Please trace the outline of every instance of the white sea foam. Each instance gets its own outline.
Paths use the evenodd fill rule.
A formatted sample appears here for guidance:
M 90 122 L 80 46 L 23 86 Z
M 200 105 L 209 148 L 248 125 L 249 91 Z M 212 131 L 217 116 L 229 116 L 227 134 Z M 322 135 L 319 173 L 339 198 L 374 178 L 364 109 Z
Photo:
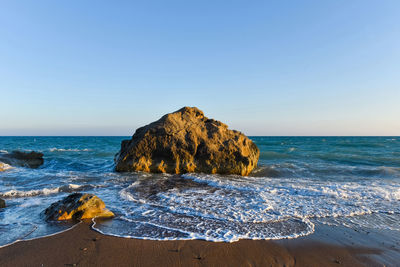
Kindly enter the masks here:
M 32 197 L 42 195 L 47 195 L 56 194 L 62 192 L 71 192 L 79 190 L 79 189 L 84 186 L 80 185 L 70 184 L 69 185 L 52 188 L 47 188 L 32 190 L 25 191 L 17 190 L 12 190 L 2 193 L 0 193 L 0 196 L 6 198 L 13 198 L 28 197 Z
M 26 197 L 30 197 L 40 195 L 45 195 L 54 194 L 59 192 L 59 188 L 58 187 L 56 188 L 45 188 L 38 190 L 21 191 L 19 190 L 12 190 L 2 193 L 0 193 L 0 196 L 7 198 Z
M 381 172 L 381 173 L 393 176 L 397 176 L 400 177 L 400 167 L 394 167 L 382 166 L 378 168 Z
M 36 198 L 34 198 L 34 199 L 23 202 L 20 206 L 20 207 L 25 208 L 29 207 L 38 206 L 41 204 L 41 200 Z
M 84 149 L 68 148 L 69 149 L 65 148 L 50 148 L 49 151 L 52 152 L 88 152 L 93 150 L 91 149 L 86 148 Z
M 279 221 L 268 224 L 258 224 L 256 230 L 248 225 L 228 225 L 214 221 L 202 221 L 199 217 L 197 221 L 186 221 L 178 220 L 184 223 L 185 227 L 181 225 L 173 224 L 172 221 L 143 221 L 131 219 L 125 217 L 121 217 L 113 220 L 109 225 L 98 225 L 94 224 L 92 228 L 100 233 L 110 235 L 121 237 L 154 240 L 187 240 L 200 239 L 217 242 L 234 242 L 242 239 L 265 240 L 290 239 L 308 235 L 314 232 L 314 224 L 309 221 L 305 222 L 301 221 L 295 222 Z M 282 232 L 282 227 L 288 227 L 291 222 L 302 226 L 297 231 Z
M 124 199 L 130 201 L 136 201 L 134 202 L 138 201 L 133 197 L 134 196 L 130 193 L 125 189 L 124 189 L 120 191 L 120 196 Z
M 99 231 L 120 236 L 150 239 L 200 239 L 231 242 L 240 239 L 271 239 L 292 238 L 312 233 L 314 229 L 313 220 L 340 225 L 346 225 L 343 218 L 352 218 L 346 220 L 348 225 L 362 224 L 367 227 L 378 223 L 370 222 L 360 222 L 364 216 L 379 214 L 378 218 L 399 214 L 400 184 L 396 182 L 388 183 L 384 180 L 366 181 L 326 181 L 307 178 L 303 179 L 229 176 L 197 174 L 186 174 L 177 182 L 173 176 L 144 178 L 136 181 L 119 192 L 121 199 L 132 203 L 119 211 L 124 215 L 120 226 L 108 228 L 101 225 L 97 227 Z M 132 228 L 131 220 L 140 226 Z M 400 230 L 400 226 L 394 226 L 389 229 Z M 153 226 L 148 229 L 150 221 Z M 171 183 L 177 184 L 168 187 Z

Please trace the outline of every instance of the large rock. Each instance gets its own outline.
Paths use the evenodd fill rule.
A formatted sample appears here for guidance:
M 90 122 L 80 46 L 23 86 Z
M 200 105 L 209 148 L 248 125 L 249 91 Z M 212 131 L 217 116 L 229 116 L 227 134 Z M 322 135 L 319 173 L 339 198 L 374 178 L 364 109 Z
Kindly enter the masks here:
M 99 218 L 107 218 L 114 217 L 114 214 L 110 210 L 106 209 L 104 202 L 99 198 L 95 195 L 91 194 L 73 193 L 63 199 L 59 201 L 54 203 L 44 211 L 44 213 L 46 220 L 73 220 L 88 219 L 96 217 Z
M 141 128 L 137 129 L 131 140 L 122 141 L 120 152 L 115 156 L 116 171 L 122 172 L 133 171 L 179 173 L 197 172 L 247 175 L 256 167 L 259 156 L 259 150 L 255 144 L 243 134 L 234 130 L 229 130 L 227 125 L 215 120 L 206 118 L 202 111 L 194 107 L 184 107 L 178 111 L 165 115 L 161 119 Z
M 0 208 L 5 208 L 6 206 L 5 200 L 4 200 L 0 198 Z
M 44 153 L 34 152 L 36 151 L 26 152 L 18 151 L 14 151 L 10 153 L 0 153 L 0 161 L 4 163 L 8 164 L 12 166 L 17 166 L 33 168 L 37 168 L 43 164 L 44 163 L 43 154 Z

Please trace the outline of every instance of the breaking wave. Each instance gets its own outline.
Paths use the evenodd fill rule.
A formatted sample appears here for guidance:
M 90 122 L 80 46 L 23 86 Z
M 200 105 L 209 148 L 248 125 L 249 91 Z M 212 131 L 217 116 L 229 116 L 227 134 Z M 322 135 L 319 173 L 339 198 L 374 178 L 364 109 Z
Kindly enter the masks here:
M 80 185 L 70 184 L 62 186 L 58 187 L 52 188 L 47 188 L 32 190 L 25 191 L 17 190 L 12 190 L 2 193 L 0 193 L 0 197 L 7 198 L 18 198 L 25 197 L 44 196 L 64 192 L 68 193 L 85 190 L 93 188 L 93 186 L 89 185 Z
M 52 152 L 88 152 L 93 150 L 91 149 L 86 148 L 84 149 L 78 149 L 68 148 L 70 149 L 62 148 L 50 148 L 49 151 Z

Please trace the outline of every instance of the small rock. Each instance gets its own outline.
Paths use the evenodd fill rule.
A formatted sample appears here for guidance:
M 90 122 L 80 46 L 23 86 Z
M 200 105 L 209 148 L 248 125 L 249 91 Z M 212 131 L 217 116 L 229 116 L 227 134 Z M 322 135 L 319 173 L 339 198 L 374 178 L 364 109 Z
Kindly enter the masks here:
M 0 198 L 0 208 L 5 208 L 6 206 L 5 200 L 4 200 Z
M 107 218 L 114 217 L 114 214 L 110 210 L 106 209 L 104 202 L 99 198 L 93 194 L 73 193 L 63 199 L 59 201 L 54 203 L 44 211 L 44 215 L 47 220 L 75 220 L 88 219 L 96 217 L 103 218 Z

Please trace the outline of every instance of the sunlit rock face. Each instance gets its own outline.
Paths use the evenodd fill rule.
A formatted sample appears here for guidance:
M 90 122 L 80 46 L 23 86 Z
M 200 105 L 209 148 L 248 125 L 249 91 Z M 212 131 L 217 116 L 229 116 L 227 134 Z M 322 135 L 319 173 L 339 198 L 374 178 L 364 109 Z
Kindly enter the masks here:
M 228 174 L 248 175 L 257 165 L 259 154 L 259 149 L 251 140 L 239 131 L 229 130 L 227 125 L 216 120 L 207 118 L 202 111 L 195 107 L 185 107 L 175 112 L 164 115 L 161 119 L 141 128 L 137 129 L 131 140 L 124 140 L 121 145 L 121 149 L 115 158 L 116 165 L 115 170 L 121 172 L 134 171 L 176 173 L 185 173 L 194 172 Z
M 96 218 L 107 218 L 114 217 L 114 214 L 105 207 L 105 203 L 99 198 L 95 195 L 91 194 L 73 193 L 61 200 L 54 203 L 44 211 L 44 213 L 46 220 L 53 220 L 57 221 L 66 220 L 76 220 Z

